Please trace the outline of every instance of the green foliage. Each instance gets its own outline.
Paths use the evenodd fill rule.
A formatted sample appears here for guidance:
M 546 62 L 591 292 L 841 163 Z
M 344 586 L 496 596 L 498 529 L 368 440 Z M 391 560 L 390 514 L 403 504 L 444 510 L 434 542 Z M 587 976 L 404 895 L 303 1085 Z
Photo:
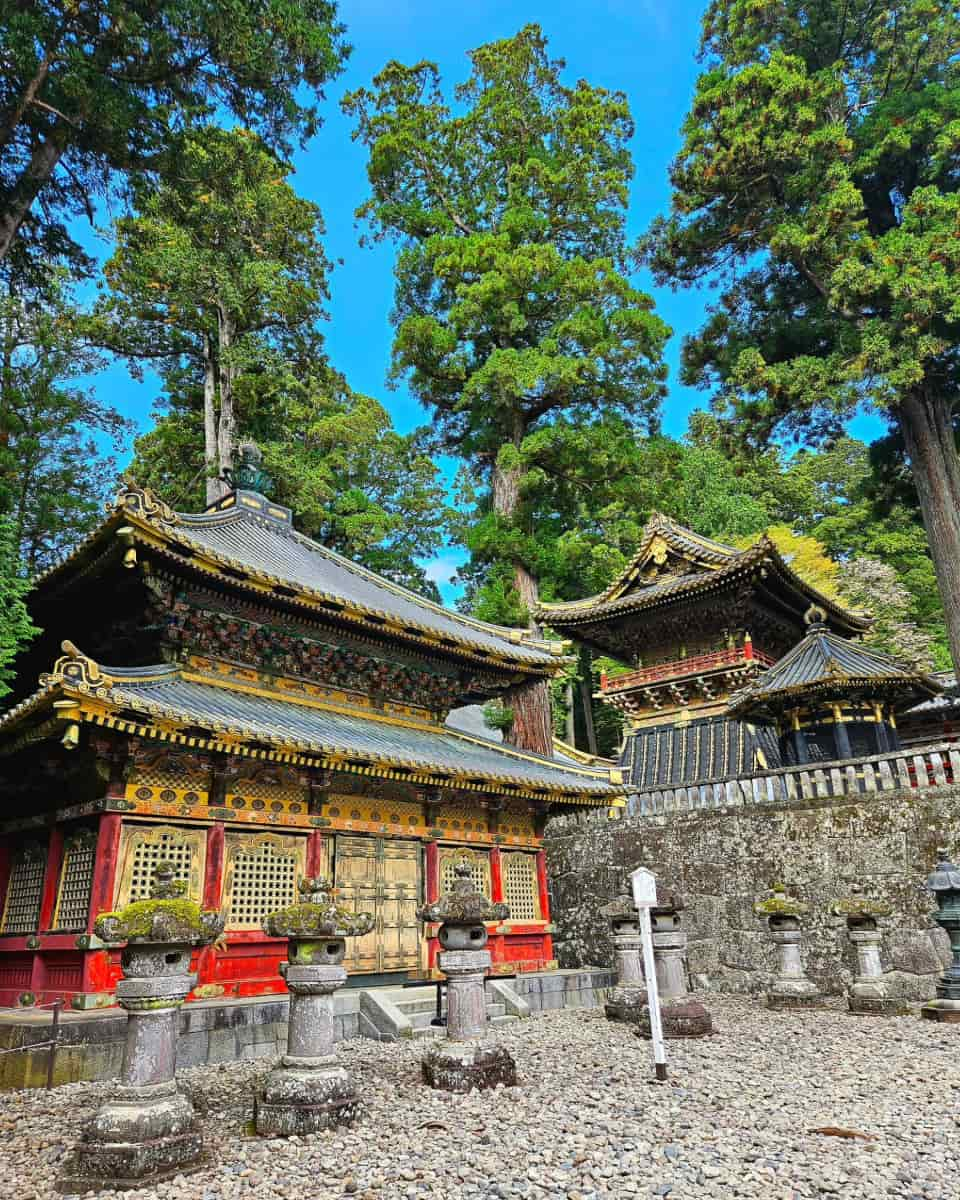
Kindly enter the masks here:
M 117 470 L 112 453 L 121 451 L 132 426 L 117 411 L 96 401 L 92 393 L 72 382 L 98 368 L 100 360 L 84 343 L 81 317 L 72 305 L 61 274 L 49 275 L 42 290 L 27 287 L 24 279 L 7 270 L 4 294 L 0 296 L 0 515 L 9 520 L 15 541 L 29 574 L 51 566 L 102 517 L 103 505 L 114 488 Z
M 542 550 L 538 515 L 565 474 L 575 490 L 579 473 L 595 469 L 582 455 L 583 440 L 600 443 L 605 421 L 614 420 L 635 440 L 654 421 L 663 386 L 662 347 L 669 331 L 653 313 L 651 299 L 631 286 L 624 272 L 626 201 L 632 169 L 627 143 L 634 129 L 624 96 L 580 81 L 572 88 L 561 83 L 562 62 L 549 59 L 541 29 L 531 24 L 512 37 L 471 52 L 472 75 L 446 100 L 436 65 L 389 63 L 368 88 L 348 94 L 343 106 L 356 120 L 356 137 L 368 147 L 371 196 L 359 211 L 377 237 L 399 242 L 392 375 L 405 378 L 433 416 L 432 446 L 467 460 L 473 509 L 468 544 L 479 572 L 489 575 L 470 591 L 479 611 L 518 623 L 536 596 Z
M 0 626 L 0 697 L 9 694 L 15 674 L 12 664 L 17 654 L 39 631 L 31 621 L 25 601 L 30 585 L 29 579 L 23 570 L 14 522 L 7 516 L 0 519 L 0 603 L 4 616 Z
M 484 723 L 489 729 L 504 731 L 511 729 L 514 719 L 514 713 L 512 708 L 504 704 L 500 698 L 486 702 L 483 707 L 483 715 Z
M 905 663 L 927 670 L 935 665 L 931 634 L 917 626 L 911 618 L 913 606 L 911 595 L 898 578 L 895 568 L 887 563 L 859 556 L 840 565 L 837 581 L 842 599 L 850 605 L 868 613 L 874 623 L 863 639 L 866 643 L 891 654 Z
M 443 546 L 448 514 L 438 470 L 415 435 L 400 435 L 393 429 L 388 413 L 375 399 L 353 392 L 340 374 L 325 366 L 320 353 L 303 364 L 277 363 L 275 371 L 258 378 L 257 387 L 241 394 L 238 425 L 245 435 L 256 439 L 264 452 L 264 464 L 272 482 L 271 497 L 294 510 L 298 529 L 332 549 L 434 599 L 440 599 L 434 584 L 426 578 L 420 561 L 435 556 Z M 194 465 L 202 460 L 202 435 L 196 411 L 197 397 L 186 394 L 167 409 L 150 432 L 137 439 L 130 474 L 182 508 L 197 509 L 204 504 L 202 469 L 198 475 Z
M 960 13 L 952 0 L 821 0 L 712 0 L 703 19 L 704 63 L 672 172 L 672 212 L 655 223 L 642 249 L 658 280 L 683 285 L 714 277 L 723 289 L 703 328 L 684 347 L 684 379 L 715 390 L 716 401 L 733 409 L 743 437 L 764 448 L 773 433 L 790 435 L 809 445 L 837 439 L 845 419 L 865 403 L 883 410 L 906 439 L 956 658 L 960 650 L 960 610 L 956 606 L 955 574 L 960 556 L 960 472 L 950 409 L 960 381 L 960 176 L 957 153 L 960 126 Z
M 172 403 L 183 407 L 181 389 L 200 395 L 204 453 L 194 461 L 194 471 L 208 473 L 207 499 L 214 500 L 227 489 L 218 476 L 231 468 L 238 435 L 237 413 L 245 394 L 276 386 L 276 372 L 317 339 L 313 332 L 327 294 L 328 262 L 320 241 L 322 223 L 318 207 L 299 197 L 285 179 L 290 171 L 251 132 L 208 128 L 183 138 L 176 149 L 180 165 L 175 181 L 138 193 L 137 214 L 117 222 L 117 248 L 104 269 L 111 291 L 99 304 L 92 334 L 131 363 L 135 371 L 147 360 L 160 368 Z
M 316 106 L 325 82 L 338 74 L 347 51 L 334 4 L 326 0 L 231 0 L 167 0 L 163 5 L 114 0 L 107 5 L 36 0 L 28 4 L 6 5 L 0 31 L 0 53 L 5 67 L 0 80 L 0 259 L 19 232 L 35 261 L 59 256 L 79 265 L 84 260 L 64 224 L 79 213 L 93 219 L 93 200 L 108 193 L 113 182 L 146 177 L 152 185 L 178 165 L 166 153 L 181 130 L 208 121 L 217 112 L 229 114 L 281 152 L 314 134 L 320 122 Z

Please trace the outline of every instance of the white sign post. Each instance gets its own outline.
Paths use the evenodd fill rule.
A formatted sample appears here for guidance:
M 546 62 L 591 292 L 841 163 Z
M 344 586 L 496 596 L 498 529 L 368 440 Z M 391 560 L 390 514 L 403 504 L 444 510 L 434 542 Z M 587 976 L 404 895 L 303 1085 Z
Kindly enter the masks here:
M 639 868 L 630 875 L 634 902 L 639 913 L 646 988 L 655 1067 L 655 1076 L 658 1081 L 665 1081 L 667 1077 L 666 1059 L 652 937 L 651 908 L 657 903 L 656 876 L 647 868 Z

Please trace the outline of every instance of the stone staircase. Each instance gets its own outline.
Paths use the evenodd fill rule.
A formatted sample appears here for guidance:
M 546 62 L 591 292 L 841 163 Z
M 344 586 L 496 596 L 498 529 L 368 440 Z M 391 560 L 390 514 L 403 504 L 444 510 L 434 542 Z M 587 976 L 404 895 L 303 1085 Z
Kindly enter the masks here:
M 362 992 L 360 998 L 360 1031 L 362 1035 L 384 1041 L 405 1039 L 420 1040 L 446 1037 L 445 1027 L 430 1024 L 436 1015 L 436 990 L 432 985 L 414 988 L 377 989 Z M 487 1015 L 489 1027 L 495 1028 L 511 1023 L 529 1014 L 529 1006 L 502 981 L 487 984 Z

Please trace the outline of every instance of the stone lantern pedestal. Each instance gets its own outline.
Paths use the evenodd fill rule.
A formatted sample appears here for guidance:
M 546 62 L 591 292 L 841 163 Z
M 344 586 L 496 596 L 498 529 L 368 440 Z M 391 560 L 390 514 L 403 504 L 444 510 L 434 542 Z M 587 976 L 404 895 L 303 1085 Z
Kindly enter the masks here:
M 685 906 L 681 897 L 658 881 L 657 886 L 657 905 L 651 908 L 652 935 L 655 967 L 661 1007 L 661 1021 L 665 1038 L 672 1039 L 707 1036 L 713 1032 L 712 1017 L 704 1005 L 688 996 L 686 961 L 687 936 L 681 927 L 680 915 Z M 647 1038 L 651 1036 L 649 1008 L 645 1003 L 638 1020 L 638 1035 Z
M 605 1005 L 607 1019 L 636 1024 L 647 997 L 641 962 L 642 946 L 638 913 L 630 896 L 622 894 L 598 911 L 610 920 L 616 960 L 617 984 L 610 992 Z
M 263 928 L 270 936 L 288 938 L 288 962 L 280 966 L 290 994 L 287 1052 L 269 1075 L 254 1105 L 256 1131 L 263 1136 L 301 1135 L 352 1123 L 359 1114 L 360 1103 L 350 1074 L 335 1058 L 333 995 L 348 979 L 343 965 L 347 936 L 361 936 L 372 931 L 374 920 L 371 914 L 352 912 L 335 904 L 329 880 L 306 878 L 299 883 L 302 902 L 267 916 Z
M 853 885 L 850 898 L 839 900 L 831 907 L 832 914 L 846 918 L 847 936 L 856 950 L 858 966 L 857 975 L 848 990 L 848 1009 L 853 1014 L 897 1015 L 904 1012 L 906 1006 L 890 995 L 882 976 L 880 953 L 882 934 L 878 927 L 878 919 L 891 915 L 892 907 L 880 901 L 870 899 L 864 896 L 859 885 Z
M 174 880 L 174 869 L 169 863 L 158 863 L 151 899 L 133 903 L 119 913 L 101 914 L 95 925 L 95 934 L 107 943 L 126 942 L 121 961 L 123 976 L 116 989 L 118 1003 L 129 1014 L 120 1083 L 96 1115 L 56 1181 L 58 1190 L 67 1193 L 147 1187 L 199 1168 L 204 1162 L 202 1139 L 191 1101 L 177 1089 L 175 1076 L 180 1007 L 197 980 L 189 970 L 192 950 L 215 940 L 223 930 L 224 916 L 183 899 L 184 883 Z
M 960 1023 L 960 870 L 950 859 L 946 849 L 938 849 L 937 854 L 938 864 L 927 880 L 927 888 L 934 894 L 938 907 L 933 919 L 947 932 L 950 939 L 953 961 L 937 983 L 937 998 L 921 1007 L 921 1016 L 925 1019 L 948 1023 Z
M 423 1078 L 431 1087 L 454 1092 L 516 1084 L 516 1066 L 508 1051 L 488 1036 L 484 982 L 491 963 L 490 953 L 485 949 L 488 937 L 485 922 L 506 920 L 510 909 L 503 903 L 493 904 L 473 888 L 469 863 L 462 861 L 455 866 L 456 879 L 452 891 L 418 910 L 418 917 L 424 921 L 441 924 L 438 935 L 443 951 L 438 958 L 439 966 L 447 978 L 447 1011 L 446 1040 L 431 1047 L 422 1060 Z
M 771 897 L 754 904 L 754 911 L 759 916 L 767 918 L 771 936 L 779 951 L 779 972 L 766 995 L 768 1007 L 777 1010 L 794 1010 L 818 1007 L 822 1002 L 822 996 L 815 984 L 805 976 L 800 952 L 801 936 L 800 917 L 808 911 L 808 906 L 787 895 L 782 884 L 773 884 Z

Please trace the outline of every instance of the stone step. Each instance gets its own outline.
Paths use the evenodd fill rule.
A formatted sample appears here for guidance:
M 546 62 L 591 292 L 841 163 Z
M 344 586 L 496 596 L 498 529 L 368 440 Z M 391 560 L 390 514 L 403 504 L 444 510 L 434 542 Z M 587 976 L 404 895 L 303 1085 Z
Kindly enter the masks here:
M 491 1018 L 489 1024 L 493 1027 L 500 1026 L 520 1020 L 518 1016 L 506 1014 Z
M 414 1029 L 430 1027 L 436 1011 L 432 1009 L 425 1012 L 417 1011 L 413 1012 L 404 1011 Z M 498 1004 L 488 1004 L 487 1009 L 488 1022 L 492 1023 L 506 1015 L 504 1005 Z M 436 1029 L 444 1027 L 431 1026 Z

